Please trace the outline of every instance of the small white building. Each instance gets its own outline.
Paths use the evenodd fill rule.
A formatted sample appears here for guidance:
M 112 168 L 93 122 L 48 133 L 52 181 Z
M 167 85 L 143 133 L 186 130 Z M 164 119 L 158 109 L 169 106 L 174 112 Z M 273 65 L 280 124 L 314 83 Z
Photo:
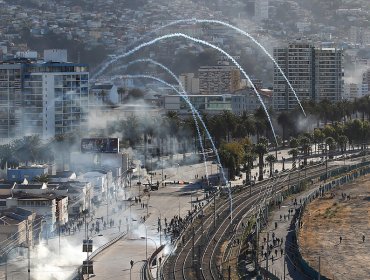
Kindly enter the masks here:
M 237 115 L 241 115 L 245 112 L 249 114 L 253 114 L 256 110 L 262 106 L 262 105 L 256 94 L 252 89 L 248 88 L 249 89 L 245 89 L 237 91 L 235 95 L 232 95 L 231 102 L 232 112 Z M 257 90 L 266 106 L 268 109 L 272 104 L 272 91 L 267 89 L 259 89 Z

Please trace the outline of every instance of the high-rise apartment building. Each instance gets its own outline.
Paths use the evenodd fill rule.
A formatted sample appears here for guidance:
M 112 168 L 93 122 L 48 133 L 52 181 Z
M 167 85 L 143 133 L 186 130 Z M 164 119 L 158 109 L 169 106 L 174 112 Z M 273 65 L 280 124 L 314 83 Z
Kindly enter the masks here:
M 318 102 L 325 99 L 335 102 L 341 100 L 342 98 L 344 88 L 343 87 L 343 76 L 342 59 L 343 55 L 342 51 L 334 48 L 321 48 L 319 49 L 315 49 L 315 101 Z
M 84 130 L 86 127 L 85 121 L 87 116 L 88 104 L 88 85 L 89 75 L 87 65 L 80 64 L 47 62 L 45 63 L 38 63 L 27 61 L 10 61 L 0 65 L 0 138 L 6 141 L 12 138 L 33 134 L 39 135 L 44 139 L 71 132 Z
M 22 129 L 21 124 L 22 112 L 21 108 L 22 96 L 22 75 L 23 69 L 21 64 L 0 64 L 0 139 L 6 139 L 16 137 L 14 136 L 19 135 Z
M 195 77 L 194 73 L 184 73 L 179 76 L 179 79 L 186 92 L 189 94 L 199 94 L 199 78 L 195 78 Z
M 365 95 L 370 94 L 370 69 L 368 70 L 363 73 L 362 80 L 362 95 Z
M 48 138 L 76 131 L 83 131 L 87 128 L 85 122 L 87 117 L 88 103 L 88 85 L 89 75 L 86 65 L 67 63 L 53 63 L 49 62 L 40 64 L 27 64 L 25 68 L 23 100 L 23 129 L 25 134 L 38 134 L 44 138 Z
M 202 66 L 199 70 L 199 90 L 200 94 L 219 94 L 232 93 L 239 89 L 240 89 L 241 78 L 240 77 L 240 72 L 238 68 L 234 66 Z
M 287 48 L 274 48 L 274 57 L 277 62 L 289 80 L 296 93 L 301 101 L 306 100 L 313 100 L 317 102 L 326 99 L 334 102 L 342 99 L 343 85 L 342 58 L 342 51 L 334 48 L 317 49 L 310 43 L 299 41 L 290 43 Z M 293 92 L 279 70 L 275 66 L 274 73 L 274 85 L 273 102 L 275 110 L 290 110 L 297 107 L 297 101 Z

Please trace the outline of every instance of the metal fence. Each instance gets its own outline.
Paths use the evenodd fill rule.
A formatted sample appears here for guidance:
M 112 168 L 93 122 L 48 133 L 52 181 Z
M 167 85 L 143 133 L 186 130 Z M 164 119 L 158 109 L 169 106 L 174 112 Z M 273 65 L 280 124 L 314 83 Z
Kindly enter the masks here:
M 331 172 L 328 177 L 334 177 L 341 176 L 330 181 L 325 183 L 317 189 L 309 193 L 303 200 L 302 206 L 296 211 L 295 224 L 295 238 L 294 239 L 296 244 L 294 244 L 298 249 L 296 253 L 296 258 L 299 265 L 305 274 L 314 279 L 319 277 L 319 272 L 313 268 L 310 264 L 306 262 L 302 256 L 297 236 L 299 236 L 300 231 L 302 224 L 302 216 L 307 205 L 316 198 L 333 189 L 340 186 L 351 182 L 360 177 L 370 173 L 370 162 L 365 162 L 358 164 L 339 168 Z M 325 280 L 329 279 L 324 276 L 320 275 L 320 279 Z M 326 175 L 322 175 L 320 179 L 325 179 Z

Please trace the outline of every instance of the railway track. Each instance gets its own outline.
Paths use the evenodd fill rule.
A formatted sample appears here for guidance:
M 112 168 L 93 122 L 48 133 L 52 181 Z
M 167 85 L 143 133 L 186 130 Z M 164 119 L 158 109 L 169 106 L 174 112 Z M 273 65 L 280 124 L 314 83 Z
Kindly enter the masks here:
M 221 264 L 226 260 L 218 254 L 221 245 L 226 236 L 231 236 L 238 223 L 242 218 L 249 217 L 247 214 L 251 214 L 254 206 L 262 202 L 267 195 L 273 191 L 275 193 L 280 191 L 285 187 L 287 182 L 290 184 L 296 184 L 301 178 L 302 173 L 304 172 L 306 178 L 311 178 L 320 175 L 324 172 L 325 166 L 321 165 L 309 167 L 304 171 L 299 171 L 298 170 L 282 174 L 274 179 L 275 181 L 269 180 L 258 183 L 252 188 L 242 188 L 239 193 L 233 193 L 233 201 L 234 207 L 233 211 L 232 224 L 231 221 L 228 198 L 215 200 L 213 207 L 218 210 L 213 212 L 208 208 L 200 218 L 196 218 L 192 225 L 186 230 L 182 244 L 177 249 L 174 257 L 166 263 L 166 275 L 162 275 L 162 279 L 172 279 L 176 280 L 195 279 L 202 279 L 206 280 L 215 279 L 222 279 L 222 269 Z M 330 171 L 338 167 L 330 167 Z

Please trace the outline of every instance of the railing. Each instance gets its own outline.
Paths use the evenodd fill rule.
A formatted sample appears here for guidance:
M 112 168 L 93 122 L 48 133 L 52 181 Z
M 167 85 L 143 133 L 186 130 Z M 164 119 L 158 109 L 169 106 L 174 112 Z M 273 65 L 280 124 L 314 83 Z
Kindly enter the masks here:
M 101 246 L 97 249 L 89 256 L 89 260 L 91 260 L 100 253 L 104 250 L 109 247 L 115 243 L 127 234 L 126 232 L 123 232 L 116 237 L 105 244 Z M 80 279 L 80 275 L 81 267 L 83 266 L 79 266 L 74 272 L 73 275 L 68 279 L 76 280 Z
M 188 228 L 200 213 L 206 209 L 212 202 L 213 201 L 213 197 L 219 195 L 221 191 L 217 190 L 219 191 L 214 192 L 213 196 L 208 197 L 206 202 L 204 206 L 197 211 L 192 214 L 189 218 L 182 231 L 179 235 L 174 241 L 173 243 L 173 247 L 172 251 L 167 254 L 162 261 L 161 269 L 160 270 L 159 275 L 161 280 L 164 280 L 163 269 L 168 259 L 175 251 L 176 250 L 180 240 L 181 240 L 183 235 L 187 230 Z
M 156 257 L 165 247 L 165 245 L 161 245 L 158 249 L 156 249 L 154 253 L 150 256 L 149 260 L 147 261 L 145 270 L 143 272 L 143 278 L 146 280 L 153 280 L 157 278 L 154 278 L 151 272 L 151 265 Z M 157 275 L 159 275 L 159 267 L 161 266 L 161 262 L 160 264 L 158 258 L 156 261 L 157 271 Z
M 301 251 L 299 244 L 298 238 L 302 224 L 301 220 L 305 207 L 312 201 L 320 195 L 322 195 L 326 192 L 330 191 L 334 188 L 353 181 L 359 177 L 370 173 L 370 169 L 369 162 L 365 162 L 356 165 L 350 166 L 347 168 L 341 168 L 332 173 L 332 175 L 339 175 L 343 173 L 351 172 L 347 174 L 338 178 L 334 179 L 308 194 L 304 200 L 302 205 L 297 212 L 295 224 L 295 233 L 296 237 L 295 239 L 297 251 L 296 256 L 300 266 L 304 273 L 310 277 L 315 278 L 319 276 L 319 272 L 314 269 L 310 264 L 306 262 L 302 256 Z M 325 276 L 320 275 L 320 279 L 327 280 Z

